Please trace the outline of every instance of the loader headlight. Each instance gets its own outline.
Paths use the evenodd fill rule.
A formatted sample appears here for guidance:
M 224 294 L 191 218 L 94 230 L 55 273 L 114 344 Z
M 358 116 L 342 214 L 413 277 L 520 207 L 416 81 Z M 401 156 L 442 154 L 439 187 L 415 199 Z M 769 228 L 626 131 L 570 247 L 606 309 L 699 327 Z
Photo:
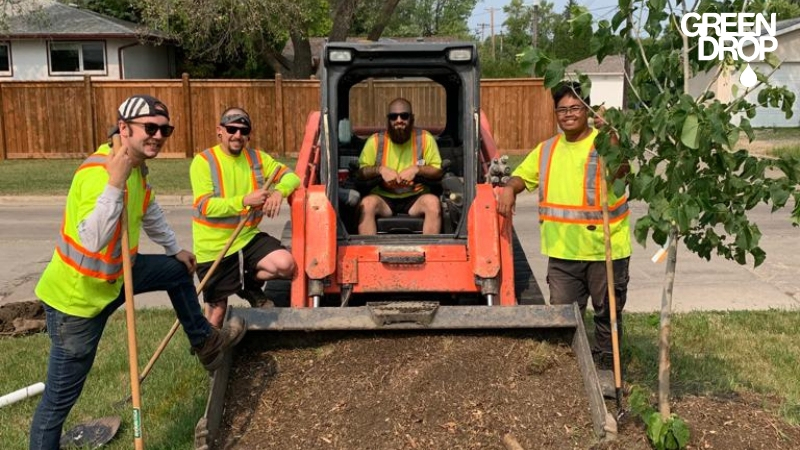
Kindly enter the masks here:
M 350 50 L 338 49 L 329 49 L 328 54 L 328 61 L 336 63 L 347 63 L 352 61 L 352 54 Z
M 448 51 L 447 57 L 449 61 L 454 62 L 463 62 L 472 60 L 472 49 L 468 48 L 461 48 L 457 49 L 453 49 Z

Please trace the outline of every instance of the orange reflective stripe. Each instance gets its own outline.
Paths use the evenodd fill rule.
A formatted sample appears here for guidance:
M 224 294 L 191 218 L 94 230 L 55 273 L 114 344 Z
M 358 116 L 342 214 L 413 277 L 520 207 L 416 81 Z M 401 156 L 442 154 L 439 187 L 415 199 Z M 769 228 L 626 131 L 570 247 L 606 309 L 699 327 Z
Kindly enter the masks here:
M 590 224 L 602 223 L 602 209 L 598 186 L 605 181 L 599 167 L 599 157 L 593 144 L 590 149 L 584 168 L 582 196 L 582 205 L 565 205 L 548 202 L 548 187 L 553 158 L 561 134 L 542 143 L 539 158 L 540 179 L 539 194 L 539 220 L 547 220 L 552 222 Z M 609 218 L 612 223 L 621 220 L 629 214 L 627 200 L 624 196 L 613 205 L 609 207 Z

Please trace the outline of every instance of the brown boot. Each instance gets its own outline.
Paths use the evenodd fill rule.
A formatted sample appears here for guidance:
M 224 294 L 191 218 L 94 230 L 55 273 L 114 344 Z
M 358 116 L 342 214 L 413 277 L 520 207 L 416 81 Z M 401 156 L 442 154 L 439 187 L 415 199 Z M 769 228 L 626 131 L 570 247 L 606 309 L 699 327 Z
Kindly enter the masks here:
M 237 317 L 233 317 L 220 330 L 212 327 L 212 331 L 201 346 L 193 348 L 192 353 L 197 355 L 198 359 L 209 372 L 213 372 L 221 366 L 225 352 L 240 342 L 246 331 L 246 325 L 244 319 Z

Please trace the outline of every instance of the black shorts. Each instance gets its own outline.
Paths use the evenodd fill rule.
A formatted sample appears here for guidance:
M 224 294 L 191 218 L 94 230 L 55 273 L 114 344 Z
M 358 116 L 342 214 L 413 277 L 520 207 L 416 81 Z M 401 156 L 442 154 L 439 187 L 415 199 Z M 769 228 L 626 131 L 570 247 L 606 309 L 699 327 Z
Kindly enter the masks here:
M 387 204 L 391 210 L 394 215 L 403 214 L 407 214 L 411 208 L 420 197 L 423 194 L 416 195 L 407 197 L 399 198 L 381 197 Z
M 216 270 L 203 288 L 203 298 L 205 303 L 216 303 L 224 300 L 229 296 L 246 289 L 260 289 L 264 282 L 255 279 L 256 268 L 259 261 L 272 252 L 280 249 L 284 249 L 279 240 L 261 231 L 244 247 L 240 251 L 223 258 Z M 202 280 L 213 264 L 213 261 L 198 264 L 197 271 L 198 278 Z M 242 264 L 240 268 L 240 253 Z

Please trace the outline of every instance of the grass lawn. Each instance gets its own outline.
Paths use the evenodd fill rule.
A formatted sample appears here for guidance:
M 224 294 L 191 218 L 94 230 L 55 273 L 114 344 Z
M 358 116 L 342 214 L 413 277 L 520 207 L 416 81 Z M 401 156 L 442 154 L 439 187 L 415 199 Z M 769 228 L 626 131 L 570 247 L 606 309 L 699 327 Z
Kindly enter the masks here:
M 752 392 L 763 396 L 765 407 L 775 411 L 791 423 L 800 423 L 800 329 L 800 312 L 765 311 L 761 312 L 693 313 L 675 315 L 672 324 L 672 387 L 674 395 L 694 394 L 728 396 L 735 393 Z M 195 422 L 202 415 L 208 391 L 208 379 L 200 366 L 189 353 L 186 337 L 179 332 L 143 385 L 142 405 L 145 442 L 148 449 L 192 449 Z M 130 410 L 115 411 L 112 405 L 127 396 L 129 388 L 124 314 L 120 312 L 112 317 L 100 346 L 98 356 L 80 400 L 68 418 L 67 428 L 84 421 L 109 415 L 121 414 L 123 425 L 117 437 L 107 448 L 120 450 L 132 447 L 132 423 Z M 657 352 L 658 314 L 627 314 L 625 319 L 624 364 L 628 382 L 644 386 L 654 391 L 657 387 Z M 45 333 L 23 338 L 0 338 L 0 364 L 6 376 L 0 377 L 0 393 L 7 393 L 38 381 L 44 381 L 49 340 Z M 38 396 L 0 409 L 0 449 L 25 449 L 31 417 L 38 402 Z M 174 319 L 171 311 L 163 309 L 137 310 L 137 324 L 140 366 L 145 364 Z
M 83 160 L 77 159 L 63 159 L 61 160 L 6 160 L 0 161 L 0 195 L 7 196 L 36 195 L 67 195 L 73 174 Z M 191 195 L 191 188 L 189 174 L 191 159 L 156 159 L 147 162 L 150 172 L 149 181 L 157 195 Z M 277 159 L 293 168 L 295 167 L 296 159 Z

